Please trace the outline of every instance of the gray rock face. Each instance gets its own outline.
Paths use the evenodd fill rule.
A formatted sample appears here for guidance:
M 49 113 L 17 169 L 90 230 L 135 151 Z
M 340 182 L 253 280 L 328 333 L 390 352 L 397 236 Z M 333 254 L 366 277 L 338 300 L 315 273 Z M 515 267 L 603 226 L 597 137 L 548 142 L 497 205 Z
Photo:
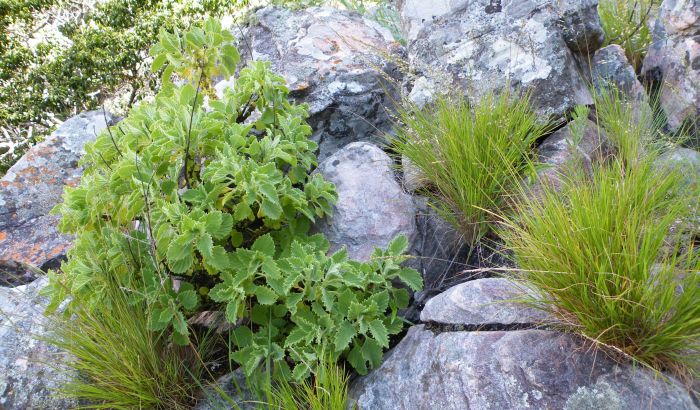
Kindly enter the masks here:
M 66 121 L 50 136 L 44 141 L 31 148 L 0 180 L 0 284 L 11 284 L 25 283 L 34 278 L 30 275 L 18 278 L 14 277 L 16 273 L 23 274 L 19 264 L 25 263 L 40 267 L 55 267 L 57 258 L 62 257 L 72 242 L 71 238 L 57 232 L 56 228 L 60 216 L 48 214 L 54 206 L 60 202 L 64 185 L 75 186 L 79 181 L 83 170 L 77 165 L 85 143 L 95 138 L 98 133 L 105 128 L 105 116 L 102 111 L 93 111 L 83 113 Z M 108 122 L 113 121 L 108 113 L 106 117 Z
M 405 0 L 398 6 L 407 31 L 409 64 L 420 75 L 449 84 L 448 89 L 459 89 L 471 98 L 476 98 L 488 91 L 503 89 L 508 83 L 515 88 L 532 90 L 533 101 L 543 116 L 561 117 L 576 105 L 593 103 L 591 95 L 560 29 L 562 12 L 556 1 L 507 0 L 503 1 L 485 0 L 469 1 L 465 0 L 428 2 L 421 0 Z M 423 89 L 421 95 L 431 94 Z
M 62 409 L 73 408 L 77 404 L 56 396 L 52 390 L 59 387 L 64 380 L 65 374 L 55 368 L 64 355 L 54 347 L 36 339 L 46 336 L 49 328 L 46 318 L 42 314 L 47 302 L 38 296 L 39 290 L 47 284 L 47 280 L 42 278 L 30 284 L 13 288 L 0 288 L 0 409 Z
M 568 0 L 555 3 L 560 9 L 559 26 L 561 30 L 565 41 L 567 45 L 572 51 L 585 55 L 591 55 L 604 44 L 605 36 L 597 10 L 598 4 L 598 0 Z
M 427 302 L 420 316 L 421 322 L 431 322 L 441 324 L 460 325 L 477 328 L 483 325 L 511 325 L 518 324 L 529 325 L 541 323 L 547 320 L 547 315 L 542 311 L 526 305 L 522 302 L 527 295 L 528 291 L 511 280 L 502 278 L 484 278 L 470 281 L 457 285 L 434 297 Z
M 350 258 L 361 260 L 368 260 L 375 247 L 385 247 L 396 236 L 403 233 L 412 242 L 416 236 L 415 208 L 411 197 L 402 190 L 394 174 L 390 157 L 379 148 L 367 142 L 355 142 L 346 146 L 320 164 L 318 170 L 326 180 L 334 182 L 339 197 L 332 216 L 318 223 L 317 229 L 326 235 L 335 250 L 346 244 Z
M 314 131 L 313 139 L 320 143 L 319 159 L 322 160 L 350 142 L 357 141 L 379 140 L 383 133 L 390 130 L 392 124 L 386 109 L 399 97 L 393 94 L 394 87 L 386 78 L 400 78 L 400 73 L 391 61 L 390 56 L 402 53 L 402 47 L 394 41 L 391 33 L 374 22 L 364 18 L 357 14 L 329 8 L 310 8 L 300 11 L 292 11 L 282 8 L 269 7 L 259 10 L 255 16 L 257 22 L 247 32 L 240 48 L 241 52 L 248 53 L 248 45 L 252 49 L 253 59 L 271 61 L 273 69 L 287 80 L 291 96 L 300 102 L 309 104 L 311 116 L 309 122 Z
M 615 86 L 628 100 L 647 103 L 648 99 L 646 92 L 644 88 L 637 78 L 635 71 L 627 59 L 623 48 L 618 45 L 611 45 L 597 51 L 592 60 L 591 66 L 593 81 L 597 88 L 601 88 L 607 86 Z
M 548 167 L 538 172 L 538 180 L 533 188 L 535 195 L 541 188 L 541 184 L 551 184 L 556 188 L 560 187 L 563 178 L 573 172 L 581 172 L 592 173 L 593 161 L 600 161 L 612 152 L 607 137 L 593 121 L 587 120 L 581 125 L 572 122 L 548 136 L 538 148 L 539 161 Z
M 415 197 L 417 212 L 416 218 L 418 235 L 411 253 L 416 258 L 409 262 L 412 267 L 421 272 L 424 280 L 424 290 L 428 291 L 438 289 L 444 289 L 456 280 L 462 281 L 464 275 L 460 275 L 461 271 L 465 269 L 469 251 L 469 247 L 462 234 L 440 216 L 429 204 L 426 197 Z
M 230 373 L 219 378 L 216 382 L 217 387 L 207 387 L 202 393 L 200 400 L 194 408 L 194 410 L 255 410 L 259 408 L 258 402 L 259 400 L 247 387 L 247 381 L 241 369 L 238 369 Z M 228 399 L 234 400 L 236 404 L 235 408 Z M 224 393 L 223 397 L 221 392 Z
M 670 151 L 662 155 L 657 161 L 660 169 L 672 169 L 680 172 L 684 175 L 683 188 L 696 188 L 700 182 L 700 152 L 687 148 L 675 148 Z
M 660 409 L 675 410 L 696 408 L 689 394 L 676 382 L 668 383 L 643 369 L 633 369 L 627 365 L 617 365 L 601 353 L 593 351 L 571 335 L 543 330 L 535 330 L 433 333 L 421 325 L 412 327 L 405 338 L 391 351 L 380 368 L 357 380 L 351 388 L 351 396 L 362 409 L 416 409 L 560 409 L 574 410 L 587 409 L 613 409 L 617 410 Z
M 642 72 L 647 76 L 662 82 L 660 97 L 660 103 L 667 117 L 668 123 L 673 131 L 685 126 L 689 128 L 695 135 L 694 145 L 700 145 L 700 7 L 696 0 L 667 0 L 662 3 L 659 18 L 656 22 L 653 32 L 653 41 L 644 60 Z

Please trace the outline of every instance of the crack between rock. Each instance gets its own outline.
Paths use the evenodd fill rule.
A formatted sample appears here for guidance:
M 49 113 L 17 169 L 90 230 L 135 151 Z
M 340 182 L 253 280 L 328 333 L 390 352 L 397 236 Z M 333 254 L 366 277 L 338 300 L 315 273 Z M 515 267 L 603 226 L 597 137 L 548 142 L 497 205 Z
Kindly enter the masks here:
M 462 332 L 460 331 L 473 332 L 500 331 L 538 330 L 545 330 L 549 327 L 540 323 L 520 323 L 506 324 L 500 323 L 468 324 L 448 324 L 431 321 L 428 322 L 419 322 L 415 324 L 423 324 L 426 330 L 429 330 L 435 334 L 450 332 Z

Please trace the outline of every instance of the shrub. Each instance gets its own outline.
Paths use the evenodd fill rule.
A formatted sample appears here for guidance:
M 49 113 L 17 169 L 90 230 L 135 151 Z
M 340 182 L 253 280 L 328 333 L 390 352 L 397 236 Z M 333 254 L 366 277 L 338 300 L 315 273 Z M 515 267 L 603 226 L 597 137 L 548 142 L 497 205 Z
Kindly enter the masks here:
M 596 102 L 600 123 L 618 152 L 615 158 L 594 170 L 592 179 L 583 174 L 575 174 L 568 177 L 559 191 L 547 185 L 539 198 L 523 197 L 515 207 L 516 215 L 506 218 L 506 224 L 500 232 L 522 272 L 522 281 L 538 295 L 534 304 L 558 316 L 575 330 L 618 353 L 630 356 L 645 365 L 660 369 L 672 370 L 684 375 L 697 371 L 700 364 L 700 303 L 700 252 L 681 235 L 683 223 L 698 212 L 698 192 L 683 191 L 682 176 L 672 169 L 660 172 L 655 160 L 660 152 L 650 142 L 656 131 L 647 119 L 634 120 L 633 107 L 609 96 Z M 622 127 L 621 119 L 628 122 Z
M 76 235 L 75 245 L 62 268 L 64 275 L 52 274 L 47 292 L 53 297 L 50 310 L 69 297 L 67 315 L 78 306 L 98 307 L 105 302 L 106 277 L 129 290 L 132 302 L 147 304 L 151 330 L 170 332 L 175 343 L 186 345 L 191 340 L 188 319 L 205 310 L 224 310 L 227 320 L 234 325 L 232 358 L 250 375 L 262 362 L 273 367 L 275 372 L 300 380 L 306 377 L 321 357 L 319 352 L 332 350 L 334 359 L 344 357 L 360 372 L 378 364 L 391 336 L 403 328 L 396 311 L 408 304 L 408 292 L 391 285 L 396 278 L 419 290 L 422 280 L 416 271 L 400 267 L 408 241 L 400 236 L 368 263 L 350 262 L 344 249 L 328 257 L 329 243 L 322 235 L 307 235 L 311 223 L 329 213 L 336 196 L 333 185 L 310 171 L 316 166 L 316 144 L 308 139 L 312 129 L 305 123 L 307 107 L 289 104 L 283 78 L 271 72 L 267 63 L 253 62 L 238 72 L 234 90 L 228 89 L 220 100 L 210 87 L 215 75 L 232 76 L 239 59 L 232 36 L 213 19 L 182 34 L 161 32 L 159 43 L 152 48 L 154 70 L 163 69 L 164 87 L 152 103 L 137 105 L 122 123 L 104 132 L 88 145 L 82 163 L 87 168 L 79 186 L 65 190 L 64 202 L 54 210 L 62 215 L 61 230 Z M 182 81 L 176 87 L 169 75 L 177 74 Z
M 401 125 L 392 141 L 395 150 L 410 160 L 430 184 L 425 191 L 431 197 L 438 212 L 462 232 L 468 242 L 473 242 L 490 231 L 491 213 L 502 208 L 505 204 L 508 190 L 519 184 L 523 173 L 528 169 L 530 150 L 533 143 L 545 133 L 547 127 L 538 123 L 536 114 L 527 96 L 517 97 L 507 90 L 498 95 L 488 94 L 472 105 L 462 97 L 439 97 L 434 104 L 423 110 L 404 109 L 399 113 Z
M 643 59 L 652 39 L 649 23 L 654 19 L 660 0 L 601 0 L 598 6 L 598 11 L 606 38 L 606 45 L 615 44 L 622 46 L 629 61 L 638 72 L 641 68 Z

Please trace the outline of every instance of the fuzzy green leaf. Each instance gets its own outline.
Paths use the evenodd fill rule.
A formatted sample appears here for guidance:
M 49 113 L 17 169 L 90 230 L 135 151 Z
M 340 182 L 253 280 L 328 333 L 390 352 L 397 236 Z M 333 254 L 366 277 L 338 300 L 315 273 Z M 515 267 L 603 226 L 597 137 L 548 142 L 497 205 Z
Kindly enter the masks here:
M 374 338 L 382 347 L 388 348 L 389 346 L 388 332 L 385 326 L 381 320 L 376 319 L 369 323 L 369 328 Z
M 350 343 L 356 334 L 356 330 L 351 323 L 347 321 L 343 321 L 340 325 L 335 337 L 334 342 L 335 351 L 340 352 L 344 350 Z

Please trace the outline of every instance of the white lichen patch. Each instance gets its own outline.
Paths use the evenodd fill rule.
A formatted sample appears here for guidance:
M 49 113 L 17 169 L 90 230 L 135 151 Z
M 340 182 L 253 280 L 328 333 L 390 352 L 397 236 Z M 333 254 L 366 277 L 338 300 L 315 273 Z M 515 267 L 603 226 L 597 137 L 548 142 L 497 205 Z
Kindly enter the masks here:
M 546 79 L 551 74 L 552 68 L 547 61 L 537 56 L 534 51 L 527 50 L 514 43 L 501 38 L 495 41 L 492 45 L 492 54 L 488 60 L 487 66 L 492 69 L 501 71 L 506 77 L 518 79 L 522 84 L 526 84 L 537 79 Z

